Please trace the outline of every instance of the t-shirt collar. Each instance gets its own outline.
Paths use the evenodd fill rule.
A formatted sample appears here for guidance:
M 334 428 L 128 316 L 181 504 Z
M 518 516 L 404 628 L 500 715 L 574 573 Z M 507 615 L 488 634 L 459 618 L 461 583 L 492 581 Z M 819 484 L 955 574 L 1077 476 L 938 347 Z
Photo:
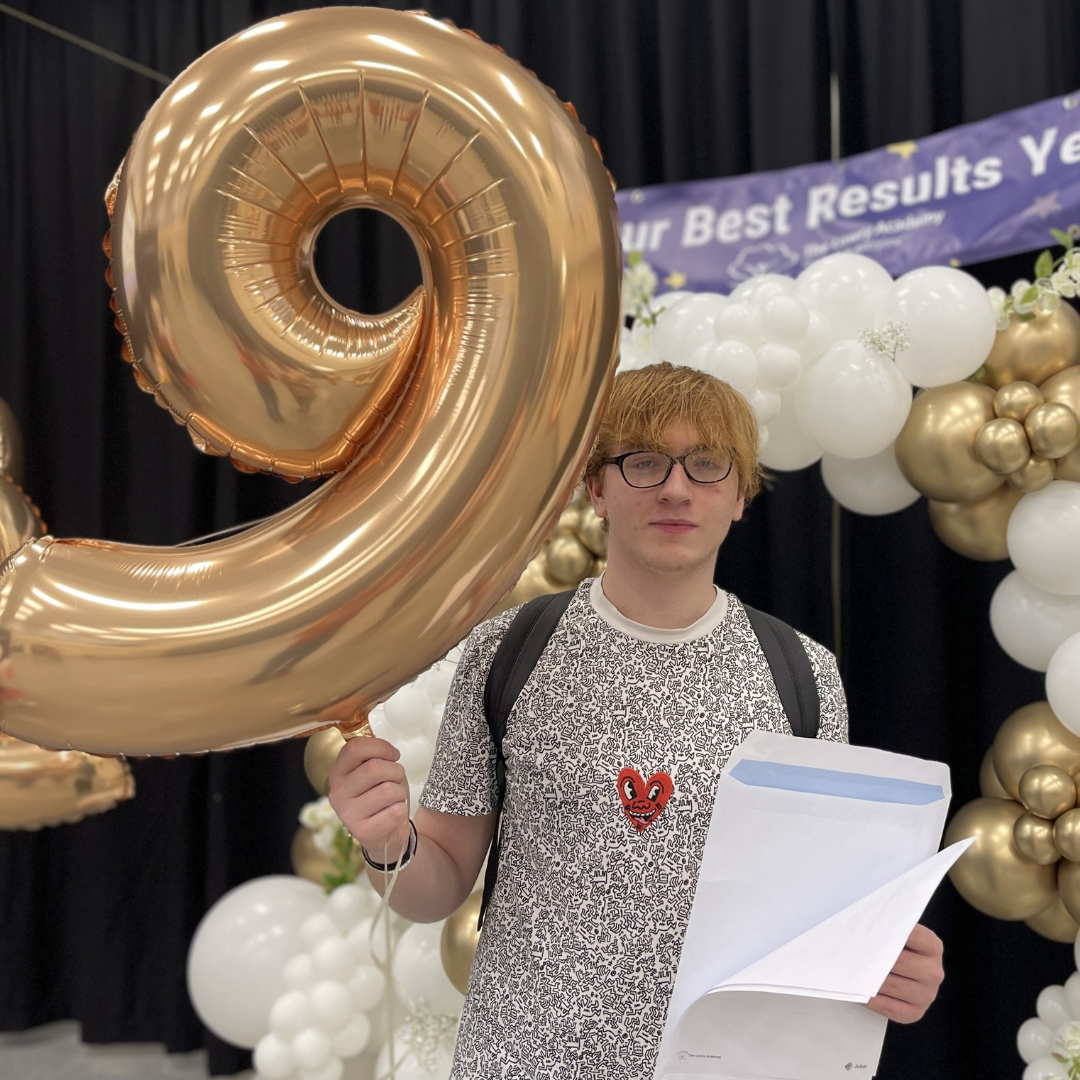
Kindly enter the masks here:
M 635 639 L 653 643 L 673 644 L 693 641 L 709 634 L 719 626 L 727 613 L 728 599 L 726 592 L 714 585 L 716 597 L 712 605 L 698 620 L 684 628 L 667 629 L 648 626 L 629 619 L 619 611 L 603 592 L 602 575 L 593 580 L 589 593 L 591 605 L 598 616 L 611 627 Z

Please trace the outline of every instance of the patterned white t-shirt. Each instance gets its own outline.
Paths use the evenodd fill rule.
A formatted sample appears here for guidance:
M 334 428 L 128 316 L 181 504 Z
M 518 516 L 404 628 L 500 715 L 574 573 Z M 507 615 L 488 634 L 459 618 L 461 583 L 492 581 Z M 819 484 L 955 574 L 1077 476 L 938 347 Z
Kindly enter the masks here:
M 507 782 L 499 876 L 473 966 L 451 1080 L 651 1080 L 679 959 L 721 769 L 735 746 L 753 729 L 790 733 L 768 666 L 741 603 L 721 591 L 704 617 L 684 630 L 656 630 L 629 621 L 605 598 L 599 578 L 581 584 L 511 712 L 504 744 Z M 462 815 L 484 815 L 496 807 L 495 754 L 483 708 L 484 685 L 495 651 L 515 612 L 509 611 L 478 626 L 468 640 L 447 701 L 432 768 L 420 801 L 433 810 Z M 847 741 L 847 708 L 834 658 L 824 647 L 803 636 L 822 699 L 819 738 Z

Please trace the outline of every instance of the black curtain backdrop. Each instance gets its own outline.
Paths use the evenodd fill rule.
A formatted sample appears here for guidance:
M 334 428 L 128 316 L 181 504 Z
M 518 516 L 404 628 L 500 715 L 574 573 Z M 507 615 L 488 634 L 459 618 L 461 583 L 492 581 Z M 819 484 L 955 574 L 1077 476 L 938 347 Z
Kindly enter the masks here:
M 433 0 L 430 9 L 500 45 L 576 106 L 622 187 L 786 167 L 829 157 L 829 72 L 838 73 L 845 155 L 983 117 L 1080 87 L 1080 7 L 1048 0 L 458 0 Z M 27 447 L 27 486 L 55 533 L 166 545 L 277 511 L 311 488 L 247 475 L 195 452 L 186 434 L 135 387 L 111 325 L 100 240 L 108 226 L 101 195 L 160 85 L 0 14 L 0 390 L 22 422 Z M 208 1036 L 191 1011 L 183 982 L 187 943 L 201 915 L 224 891 L 255 875 L 286 871 L 297 810 L 309 797 L 298 743 L 201 758 L 135 762 L 138 798 L 109 814 L 37 834 L 0 834 L 0 1031 L 76 1017 L 87 1041 L 157 1040 L 178 1051 L 208 1045 L 214 1073 L 237 1072 L 248 1057 Z M 1015 708 L 1043 696 L 1042 677 L 1019 668 L 998 649 L 988 626 L 988 603 L 1008 564 L 981 565 L 957 557 L 934 539 L 923 503 L 881 519 L 841 515 L 843 658 L 854 742 L 944 760 L 952 766 L 956 807 L 976 795 L 978 763 L 1000 722 Z M 945 884 L 926 917 L 946 941 L 947 982 L 926 1020 L 910 1028 L 890 1026 L 881 1078 L 1014 1080 L 1023 1070 L 1013 1040 L 1041 988 L 1072 972 L 1072 949 L 975 913 Z M 830 502 L 816 468 L 779 476 L 736 528 L 720 556 L 718 581 L 831 645 Z M 251 22 L 307 5 L 255 0 L 15 0 L 20 9 L 170 75 Z M 418 281 L 417 261 L 394 227 L 352 218 L 327 231 L 316 258 L 330 293 L 369 311 L 384 310 Z M 1030 257 L 970 268 L 989 285 L 1030 273 Z

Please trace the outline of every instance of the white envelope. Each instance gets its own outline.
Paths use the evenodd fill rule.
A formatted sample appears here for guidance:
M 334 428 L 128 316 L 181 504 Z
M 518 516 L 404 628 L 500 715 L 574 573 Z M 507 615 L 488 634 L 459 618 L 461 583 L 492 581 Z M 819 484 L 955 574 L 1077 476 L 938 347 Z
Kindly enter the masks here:
M 935 888 L 969 842 L 936 854 L 951 794 L 947 765 L 847 745 L 755 732 L 733 753 L 719 782 L 715 806 L 655 1074 L 657 1080 L 710 1076 L 758 1080 L 830 1080 L 874 1075 L 887 1022 L 861 1006 L 878 991 Z

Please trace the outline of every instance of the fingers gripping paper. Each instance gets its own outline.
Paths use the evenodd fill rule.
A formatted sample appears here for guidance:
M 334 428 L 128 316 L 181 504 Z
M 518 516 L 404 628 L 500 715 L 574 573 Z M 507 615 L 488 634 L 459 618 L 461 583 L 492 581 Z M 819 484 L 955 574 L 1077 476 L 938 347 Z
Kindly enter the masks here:
M 702 1077 L 820 1080 L 875 1074 L 887 1023 L 862 1005 L 877 993 L 940 879 L 968 845 L 968 841 L 936 854 L 951 794 L 947 766 L 870 749 L 755 732 L 734 752 L 722 775 L 656 1070 L 656 1080 Z

